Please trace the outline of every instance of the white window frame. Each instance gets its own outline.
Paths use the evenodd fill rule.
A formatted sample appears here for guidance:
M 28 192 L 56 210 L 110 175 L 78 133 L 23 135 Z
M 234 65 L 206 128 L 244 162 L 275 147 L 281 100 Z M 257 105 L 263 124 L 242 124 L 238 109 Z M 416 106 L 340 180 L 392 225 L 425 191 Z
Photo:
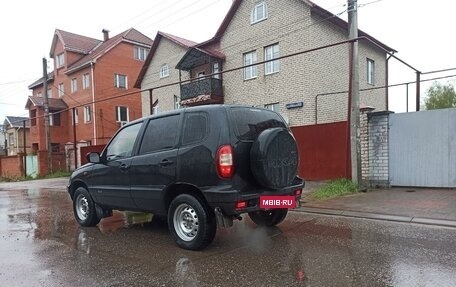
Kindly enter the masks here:
M 73 78 L 72 80 L 71 78 L 71 92 L 73 93 L 77 91 L 77 78 Z
M 129 122 L 129 108 L 125 106 L 116 106 L 116 122 Z M 121 110 L 122 108 L 126 109 L 126 118 L 127 116 L 126 120 L 122 120 L 121 117 Z
M 213 78 L 220 79 L 220 74 L 216 74 L 214 73 L 219 73 L 220 71 L 219 63 L 218 62 L 214 62 L 213 64 L 212 62 L 212 70 Z
M 52 88 L 51 87 L 47 89 L 47 94 L 48 98 L 52 98 Z
M 62 53 L 56 56 L 56 65 L 57 69 L 63 67 L 65 63 L 64 58 L 64 53 Z
M 84 106 L 84 123 L 88 123 L 91 122 L 92 117 L 91 112 L 91 107 L 89 106 Z
M 375 61 L 371 59 L 367 58 L 367 83 L 371 85 L 375 85 Z
M 149 50 L 143 47 L 135 46 L 134 49 L 134 57 L 136 60 L 143 61 L 147 58 L 148 51 Z
M 84 89 L 88 89 L 90 86 L 90 77 L 89 73 L 86 73 L 82 75 L 82 88 Z
M 252 10 L 250 18 L 251 24 L 254 24 L 262 21 L 267 19 L 268 17 L 268 11 L 267 6 L 265 1 L 259 2 L 261 3 L 256 4 Z M 262 9 L 261 11 L 259 10 Z M 262 14 L 261 12 L 262 10 Z
M 169 68 L 168 64 L 165 64 L 161 66 L 160 71 L 160 78 L 164 78 L 169 76 Z
M 115 79 L 115 83 L 114 84 L 116 88 L 121 88 L 128 89 L 128 80 L 126 75 L 120 74 L 115 74 L 114 81 Z M 125 84 L 125 86 L 121 86 L 121 79 L 124 78 Z
M 64 85 L 63 83 L 59 83 L 58 86 L 58 95 L 60 98 L 64 96 Z
M 197 79 L 200 80 L 204 80 L 206 78 L 205 71 L 201 71 L 197 73 Z
M 280 57 L 280 51 L 279 44 L 277 43 L 272 45 L 264 47 L 264 60 L 266 61 L 278 58 Z M 280 71 L 280 63 L 279 59 L 274 61 L 266 62 L 265 65 L 265 75 L 267 75 L 277 73 Z
M 243 56 L 243 60 L 244 66 L 257 63 L 257 55 L 256 51 L 250 51 L 252 52 L 244 53 Z M 256 66 L 245 67 L 243 73 L 244 71 L 244 80 L 248 80 L 252 79 L 257 78 L 257 66 L 255 65 Z

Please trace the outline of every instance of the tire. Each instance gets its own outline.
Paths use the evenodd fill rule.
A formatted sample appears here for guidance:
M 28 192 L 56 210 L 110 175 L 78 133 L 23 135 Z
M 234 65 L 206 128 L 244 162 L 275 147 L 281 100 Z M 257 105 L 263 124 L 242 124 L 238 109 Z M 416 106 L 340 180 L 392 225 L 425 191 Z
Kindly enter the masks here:
M 168 224 L 170 232 L 176 243 L 182 248 L 190 250 L 201 250 L 210 244 L 214 239 L 217 227 L 214 213 L 210 211 L 208 207 L 197 198 L 189 194 L 180 194 L 171 203 L 168 210 Z
M 82 226 L 90 227 L 95 226 L 99 223 L 101 219 L 97 215 L 94 202 L 87 190 L 82 187 L 76 188 L 73 198 L 73 207 L 74 215 L 78 223 Z
M 250 165 L 253 175 L 259 184 L 265 187 L 273 189 L 280 189 L 285 187 L 291 185 L 294 179 L 297 174 L 299 161 L 297 144 L 294 138 L 288 130 L 283 128 L 272 128 L 263 131 L 258 137 L 253 144 L 250 151 Z
M 260 226 L 264 226 L 271 227 L 276 225 L 280 223 L 286 218 L 288 211 L 288 209 L 274 209 L 272 210 L 262 210 L 248 213 L 249 216 L 254 223 Z

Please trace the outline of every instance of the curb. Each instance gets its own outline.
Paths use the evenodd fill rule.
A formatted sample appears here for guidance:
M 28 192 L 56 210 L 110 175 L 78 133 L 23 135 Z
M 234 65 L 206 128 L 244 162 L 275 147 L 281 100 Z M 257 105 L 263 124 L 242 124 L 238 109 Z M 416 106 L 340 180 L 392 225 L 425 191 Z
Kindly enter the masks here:
M 294 210 L 294 211 L 313 214 L 317 214 L 337 216 L 369 219 L 389 221 L 422 224 L 427 225 L 440 226 L 451 227 L 456 228 L 456 221 L 450 220 L 436 219 L 416 217 L 395 215 L 382 214 L 365 212 L 350 211 L 334 209 L 319 208 L 305 207 L 300 207 Z

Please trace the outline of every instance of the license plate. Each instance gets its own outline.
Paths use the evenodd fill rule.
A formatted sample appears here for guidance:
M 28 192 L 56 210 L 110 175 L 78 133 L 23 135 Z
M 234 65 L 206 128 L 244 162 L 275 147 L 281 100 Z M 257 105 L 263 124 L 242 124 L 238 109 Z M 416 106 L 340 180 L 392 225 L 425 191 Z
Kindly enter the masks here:
M 260 208 L 263 209 L 273 209 L 296 208 L 296 200 L 295 196 L 260 196 Z

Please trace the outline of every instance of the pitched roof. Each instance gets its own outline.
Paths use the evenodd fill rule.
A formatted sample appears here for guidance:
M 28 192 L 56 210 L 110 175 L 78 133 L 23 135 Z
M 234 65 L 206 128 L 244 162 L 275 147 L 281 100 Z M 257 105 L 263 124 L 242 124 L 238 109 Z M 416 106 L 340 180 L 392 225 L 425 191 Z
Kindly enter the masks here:
M 131 43 L 149 48 L 153 44 L 153 40 L 133 28 L 131 28 L 111 38 L 106 41 L 102 42 L 87 54 L 77 61 L 68 67 L 65 73 L 70 74 L 88 65 L 93 61 L 97 59 L 102 56 L 109 51 L 118 44 L 123 41 Z
M 49 109 L 56 110 L 63 110 L 68 108 L 68 107 L 65 102 L 61 99 L 55 98 L 50 98 L 48 99 Z M 26 105 L 26 109 L 30 109 L 29 108 L 32 103 L 35 106 L 40 107 L 44 107 L 44 97 L 40 96 L 29 96 Z
M 53 52 L 59 38 L 62 43 L 65 50 L 69 51 L 83 54 L 87 54 L 91 51 L 98 45 L 102 43 L 102 41 L 97 39 L 92 38 L 68 32 L 62 30 L 56 29 L 51 47 L 50 56 L 52 58 L 54 57 Z
M 43 85 L 44 81 L 44 79 L 42 76 L 41 78 L 37 80 L 28 86 L 29 89 L 32 89 L 38 86 L 39 86 Z M 53 81 L 54 79 L 54 74 L 53 72 L 49 72 L 47 76 L 47 82 L 49 83 Z
M 5 116 L 7 117 L 5 117 L 4 126 L 5 126 L 9 125 L 10 127 L 17 128 L 22 128 L 23 126 L 23 124 L 24 120 L 26 124 L 26 128 L 30 127 L 30 125 L 29 118 L 27 117 Z
M 158 31 L 156 35 L 153 42 L 151 49 L 146 59 L 142 68 L 134 85 L 135 88 L 139 88 L 141 87 L 141 83 L 150 64 L 160 41 L 161 41 L 161 38 L 165 38 L 178 45 L 186 49 L 187 49 L 196 45 L 197 43 L 196 42 L 179 37 L 166 33 Z
M 219 41 L 225 32 L 243 0 L 233 0 L 232 4 L 229 10 L 214 36 L 210 39 L 197 45 L 197 46 L 201 48 Z M 322 17 L 332 23 L 348 31 L 348 23 L 342 19 L 330 12 L 312 2 L 308 0 L 300 0 L 311 7 L 311 12 Z M 368 38 L 374 42 L 387 51 L 392 52 L 397 52 L 397 51 L 379 41 L 373 37 L 359 29 L 358 32 L 359 36 L 363 36 Z

